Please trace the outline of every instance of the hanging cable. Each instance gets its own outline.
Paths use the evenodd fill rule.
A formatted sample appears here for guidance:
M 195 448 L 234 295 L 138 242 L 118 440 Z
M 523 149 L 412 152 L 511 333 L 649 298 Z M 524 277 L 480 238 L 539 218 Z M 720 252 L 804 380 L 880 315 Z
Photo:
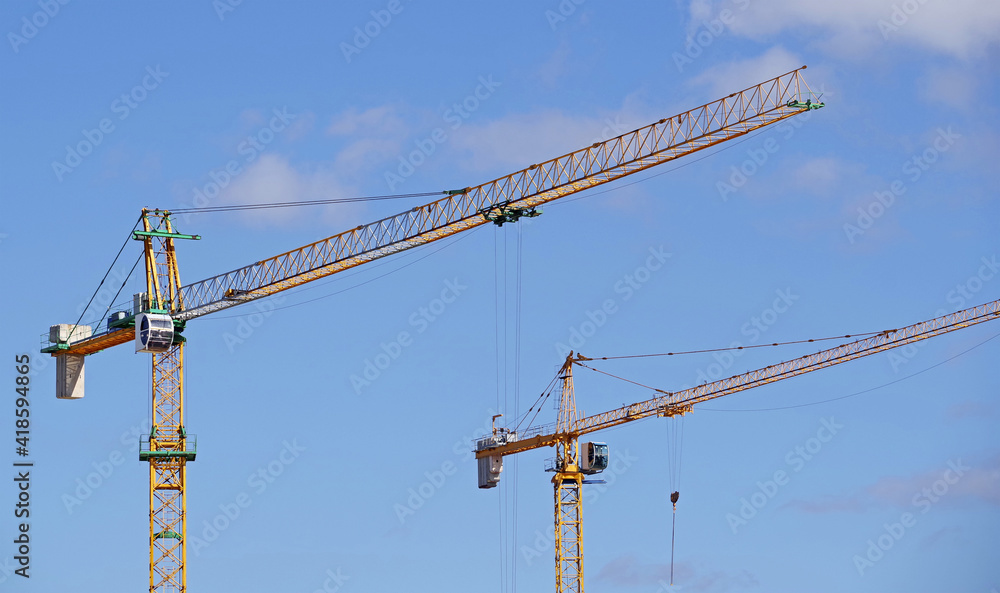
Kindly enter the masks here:
M 679 491 L 675 491 L 671 494 L 670 499 L 673 505 L 671 540 L 670 580 L 670 585 L 674 585 L 674 561 L 675 541 L 676 519 L 676 504 L 679 497 Z
M 699 410 L 722 412 L 751 412 L 774 411 L 792 409 L 822 404 L 845 399 L 861 395 L 884 388 L 917 376 L 949 362 L 966 354 L 999 337 L 999 333 L 957 354 L 938 363 L 914 373 L 881 385 L 839 397 L 813 402 L 788 406 L 754 409 L 719 409 L 699 407 Z
M 507 403 L 507 367 L 506 363 L 507 353 L 507 327 L 508 323 L 506 314 L 507 290 L 507 253 L 506 234 L 504 234 L 503 251 L 500 251 L 500 239 L 497 228 L 494 238 L 494 337 L 496 360 L 497 400 L 498 413 L 509 414 Z M 502 481 L 498 497 L 499 515 L 501 571 L 500 569 L 501 593 L 506 593 L 510 576 L 508 572 L 508 544 L 512 549 L 516 547 L 509 536 L 510 527 L 508 502 L 510 497 L 510 489 L 513 476 Z M 500 395 L 502 390 L 503 395 L 502 406 Z M 512 473 L 508 467 L 508 476 Z M 512 460 L 509 464 L 514 465 Z
M 933 369 L 968 353 L 999 337 L 1000 332 L 982 342 L 939 363 L 912 374 L 875 387 L 860 391 L 847 395 L 819 401 L 780 407 L 753 409 L 719 409 L 699 407 L 700 410 L 723 412 L 752 412 L 773 411 L 805 407 L 827 403 L 853 397 L 874 391 L 906 380 Z M 625 382 L 666 395 L 671 395 L 671 392 L 656 388 L 609 373 L 589 366 L 578 360 L 573 360 L 574 364 Z
M 612 360 L 668 356 L 719 352 L 733 350 L 739 350 L 790 345 L 842 339 L 868 336 L 895 331 L 897 330 L 886 330 L 879 332 L 869 332 L 848 334 L 841 336 L 836 336 L 780 342 L 742 346 L 734 346 L 719 348 L 660 353 L 598 357 L 589 358 L 591 360 Z
M 519 417 L 520 369 L 521 337 L 522 285 L 522 262 L 523 242 L 522 225 L 517 225 L 517 243 L 516 247 L 515 284 L 514 373 L 514 397 L 515 417 Z M 517 469 L 519 459 L 515 456 L 513 464 L 513 521 L 512 556 L 512 592 L 516 593 L 517 587 L 517 561 L 516 546 L 518 530 L 518 473 Z
M 498 514 L 500 533 L 500 585 L 501 593 L 505 592 L 505 578 L 506 574 L 505 555 L 506 549 L 504 544 L 505 522 L 504 524 L 503 502 L 504 498 L 503 495 L 504 489 L 500 488 L 500 496 L 498 496 Z
M 669 395 L 669 392 L 643 384 L 599 369 L 594 368 L 579 361 L 574 360 L 573 363 L 598 373 L 641 387 L 652 390 L 665 395 Z
M 525 427 L 526 430 L 533 425 L 535 419 L 541 410 L 544 403 L 550 396 L 556 386 L 559 379 L 558 371 L 546 388 L 541 393 L 529 409 L 523 416 L 514 420 L 509 426 L 513 424 L 512 432 L 519 432 L 521 426 L 527 418 L 533 410 L 535 413 Z
M 502 283 L 503 297 L 502 303 L 503 309 L 503 339 L 502 343 L 503 359 L 503 378 L 504 410 L 508 410 L 508 371 L 506 362 L 508 354 L 508 333 L 509 319 L 507 310 L 508 292 L 507 288 L 508 264 L 508 258 L 507 229 L 501 227 L 503 234 L 503 268 Z
M 499 319 L 499 272 L 498 235 L 494 232 L 494 317 L 495 321 L 494 328 L 495 334 L 494 338 L 495 352 L 496 378 L 496 407 L 498 414 L 501 409 L 500 402 L 500 368 L 501 370 L 500 362 Z
M 439 247 L 433 251 L 389 271 L 354 285 L 319 297 L 280 307 L 276 307 L 270 310 L 272 312 L 291 308 L 321 300 L 355 289 L 400 271 L 425 259 L 465 239 L 475 233 L 479 229 L 475 229 L 469 233 L 464 234 L 446 244 Z M 203 319 L 213 320 L 228 319 L 242 317 L 242 313 L 235 315 L 214 315 Z
M 668 474 L 669 490 L 671 490 L 670 499 L 672 506 L 671 553 L 670 585 L 674 585 L 674 561 L 677 503 L 679 499 L 680 476 L 682 459 L 684 415 L 671 417 L 667 419 L 668 440 Z
M 72 340 L 72 337 L 87 311 L 99 292 L 104 283 L 110 274 L 119 258 L 133 236 L 132 233 L 137 227 L 141 218 L 141 216 L 133 226 L 132 230 L 130 230 L 128 236 L 103 277 L 78 319 L 69 333 L 68 340 Z
M 288 202 L 278 202 L 254 204 L 246 204 L 226 205 L 199 207 L 172 209 L 171 213 L 210 213 L 279 208 L 323 205 L 374 201 L 391 200 L 440 195 L 447 195 L 449 192 L 425 192 L 406 194 L 396 194 L 317 200 L 308 200 Z
M 144 256 L 144 252 L 140 252 L 128 275 L 124 279 L 121 285 L 113 298 L 111 299 L 104 315 L 101 319 L 107 318 L 111 309 L 129 280 L 134 273 L 137 266 Z

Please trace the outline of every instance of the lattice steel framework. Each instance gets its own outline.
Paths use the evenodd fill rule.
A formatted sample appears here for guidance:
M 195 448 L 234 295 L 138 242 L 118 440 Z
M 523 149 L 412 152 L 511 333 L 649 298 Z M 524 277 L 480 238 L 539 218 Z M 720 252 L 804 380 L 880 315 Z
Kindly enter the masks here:
M 553 478 L 555 501 L 555 549 L 556 593 L 583 593 L 583 550 L 582 519 L 582 473 L 578 472 L 559 472 Z
M 523 211 L 688 155 L 821 106 L 810 102 L 811 93 L 801 74 L 806 66 L 715 101 L 608 140 L 526 168 L 484 184 L 450 192 L 439 200 L 356 228 L 255 263 L 180 288 L 166 308 L 174 312 L 177 319 L 188 320 L 295 287 L 401 251 L 439 240 L 482 225 L 503 212 Z M 133 328 L 96 333 L 55 354 L 90 354 L 134 339 Z
M 555 507 L 555 559 L 556 593 L 583 593 L 583 568 L 582 491 L 583 475 L 579 469 L 579 448 L 577 438 L 570 432 L 577 416 L 573 379 L 573 364 L 568 358 L 562 368 L 562 386 L 557 425 L 562 428 L 564 437 L 557 445 L 556 472 L 553 478 Z
M 582 508 L 580 497 L 583 475 L 579 470 L 579 438 L 585 434 L 653 416 L 671 417 L 691 412 L 695 404 L 853 360 L 996 319 L 1000 317 L 1000 299 L 988 303 L 901 328 L 884 332 L 809 355 L 674 393 L 663 391 L 661 396 L 596 415 L 579 418 L 576 411 L 572 369 L 574 365 L 588 367 L 589 358 L 571 352 L 560 371 L 563 385 L 557 422 L 520 433 L 510 432 L 506 443 L 475 451 L 477 458 L 499 455 L 506 456 L 548 446 L 556 446 L 555 505 L 555 547 L 556 591 L 583 592 Z
M 150 593 L 186 593 L 186 458 L 180 454 L 176 456 L 150 456 L 150 508 L 149 517 L 150 533 Z M 174 346 L 169 352 L 153 355 L 153 427 L 149 451 L 161 453 L 187 451 L 183 420 L 183 343 Z
M 513 435 L 507 443 L 477 452 L 477 458 L 493 455 L 508 455 L 547 446 L 557 446 L 568 434 L 576 437 L 651 416 L 671 416 L 689 412 L 695 404 L 832 366 L 996 319 L 1000 316 L 1000 299 L 991 302 L 898 329 L 885 331 L 869 337 L 798 358 L 677 392 L 661 391 L 663 395 L 641 402 L 575 420 L 569 428 L 560 429 L 558 423 L 545 425 Z M 581 365 L 591 359 L 578 355 L 571 363 Z
M 400 251 L 435 241 L 488 222 L 485 215 L 518 209 L 529 209 L 563 197 L 662 164 L 742 135 L 808 110 L 809 91 L 800 74 L 804 67 L 728 96 L 644 127 L 474 187 L 465 188 L 426 205 L 333 236 L 260 262 L 183 287 L 181 293 L 187 303 L 179 318 L 188 319 L 272 294 Z
M 152 355 L 152 415 L 148 451 L 140 452 L 148 459 L 150 466 L 149 542 L 150 546 L 150 593 L 186 593 L 186 468 L 188 447 L 184 421 L 184 383 L 183 368 L 184 342 L 173 344 L 169 351 Z M 181 305 L 178 296 L 180 281 L 172 237 L 147 235 L 143 237 L 148 292 L 153 310 L 172 304 Z M 174 233 L 168 214 L 164 212 L 144 210 L 142 219 L 145 233 L 160 232 L 169 235 Z

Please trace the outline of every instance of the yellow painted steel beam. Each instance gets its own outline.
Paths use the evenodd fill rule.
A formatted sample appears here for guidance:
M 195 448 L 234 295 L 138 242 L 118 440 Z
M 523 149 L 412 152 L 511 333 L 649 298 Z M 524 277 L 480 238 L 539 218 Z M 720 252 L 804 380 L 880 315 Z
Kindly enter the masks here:
M 996 319 L 1000 316 L 1000 299 L 991 302 L 898 329 L 882 332 L 876 335 L 798 358 L 692 388 L 675 392 L 577 420 L 568 427 L 560 430 L 559 425 L 547 425 L 515 436 L 506 444 L 476 452 L 477 458 L 495 455 L 510 455 L 545 446 L 555 445 L 568 436 L 575 437 L 655 415 L 668 416 L 687 412 L 696 404 L 853 360 Z M 582 356 L 573 362 L 582 362 L 588 360 Z
M 161 296 L 159 308 L 169 309 L 177 319 L 186 320 L 274 294 L 401 251 L 442 239 L 487 223 L 486 214 L 501 208 L 532 208 L 702 150 L 809 110 L 801 105 L 811 94 L 801 74 L 803 67 L 731 95 L 636 130 L 544 162 L 382 220 L 376 221 L 212 278 L 181 287 L 171 240 L 163 249 L 169 251 L 157 261 L 153 250 L 154 236 L 143 236 L 146 248 L 147 294 Z M 132 328 L 102 332 L 51 353 L 88 355 L 135 339 Z M 172 233 L 168 211 L 143 209 L 144 233 L 159 229 Z M 150 218 L 159 219 L 159 225 L 152 224 Z
M 167 351 L 152 354 L 152 412 L 148 462 L 150 466 L 149 527 L 150 567 L 149 593 L 186 593 L 186 543 L 188 535 L 186 527 L 186 457 L 172 456 L 169 452 L 184 452 L 189 450 L 185 428 L 184 393 L 184 342 L 178 342 Z M 172 237 L 148 236 L 144 238 L 147 267 L 147 286 L 153 291 L 148 294 L 162 307 L 166 304 L 176 304 L 180 280 Z M 169 234 L 173 232 L 167 212 L 143 210 L 144 230 L 162 230 Z
M 52 352 L 52 356 L 61 356 L 66 354 L 83 355 L 90 355 L 121 344 L 133 341 L 135 337 L 134 328 L 122 328 L 104 332 L 85 339 L 74 342 L 68 346 L 69 348 Z
M 578 471 L 556 472 L 552 480 L 554 488 L 555 508 L 555 551 L 556 593 L 584 593 L 582 499 L 582 486 L 583 474 Z

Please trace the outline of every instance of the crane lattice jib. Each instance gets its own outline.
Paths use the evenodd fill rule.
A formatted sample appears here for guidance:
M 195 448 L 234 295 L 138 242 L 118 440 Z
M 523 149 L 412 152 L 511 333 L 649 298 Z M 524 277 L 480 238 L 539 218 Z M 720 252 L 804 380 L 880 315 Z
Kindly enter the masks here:
M 282 291 L 363 263 L 440 239 L 488 222 L 486 215 L 531 208 L 684 156 L 822 105 L 809 102 L 810 92 L 800 73 L 803 67 L 729 96 L 603 142 L 527 168 L 476 187 L 467 188 L 420 207 L 333 236 L 260 262 L 182 287 L 181 294 L 184 307 L 173 307 L 179 319 L 190 319 Z
M 806 66 L 702 106 L 611 139 L 525 169 L 481 185 L 448 193 L 446 197 L 397 215 L 367 224 L 236 270 L 181 287 L 174 302 L 163 304 L 177 320 L 187 320 L 283 291 L 400 251 L 438 240 L 481 225 L 511 213 L 529 212 L 532 208 L 690 154 L 824 105 L 811 100 L 812 93 L 800 73 Z M 88 355 L 135 339 L 133 327 L 97 333 L 52 352 L 56 356 L 68 354 Z
M 885 331 L 869 337 L 798 358 L 699 386 L 671 393 L 665 392 L 661 396 L 602 413 L 582 418 L 574 422 L 570 434 L 578 436 L 652 416 L 669 416 L 689 411 L 693 405 L 734 393 L 792 377 L 913 343 L 1000 317 L 1000 299 L 899 329 Z M 475 456 L 509 455 L 541 447 L 556 445 L 566 434 L 557 431 L 552 424 L 512 436 L 506 444 L 478 451 Z M 581 357 L 574 362 L 580 363 L 589 360 Z

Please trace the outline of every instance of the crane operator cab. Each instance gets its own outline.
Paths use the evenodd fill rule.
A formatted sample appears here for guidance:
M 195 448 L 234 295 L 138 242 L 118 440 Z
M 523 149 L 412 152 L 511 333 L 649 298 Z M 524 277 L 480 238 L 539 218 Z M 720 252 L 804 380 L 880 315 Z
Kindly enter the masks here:
M 174 322 L 168 314 L 148 313 L 139 313 L 135 319 L 135 348 L 137 353 L 150 353 L 166 352 L 176 343 L 180 341 L 180 336 L 175 334 Z
M 599 473 L 608 467 L 609 459 L 609 449 L 607 444 L 602 442 L 584 442 L 580 444 L 580 459 L 579 466 L 582 473 L 589 474 Z

